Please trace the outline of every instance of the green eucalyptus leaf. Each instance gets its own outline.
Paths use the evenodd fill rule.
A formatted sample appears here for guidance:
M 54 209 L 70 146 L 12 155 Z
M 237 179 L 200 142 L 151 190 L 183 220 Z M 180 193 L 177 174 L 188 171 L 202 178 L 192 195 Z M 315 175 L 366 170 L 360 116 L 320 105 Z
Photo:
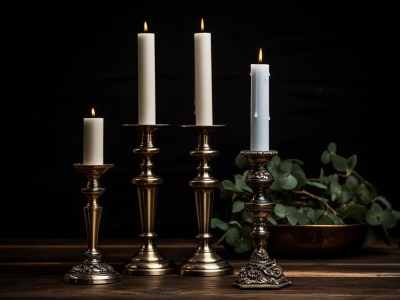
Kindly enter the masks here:
M 341 195 L 342 189 L 340 185 L 337 181 L 332 181 L 334 182 L 331 182 L 329 187 L 331 194 L 331 200 L 333 201 Z
M 278 224 L 274 217 L 272 216 L 271 216 L 267 218 L 267 220 L 270 224 L 275 225 L 277 225 Z
M 326 150 L 324 151 L 323 152 L 321 156 L 321 161 L 323 164 L 327 164 L 330 163 L 332 155 L 331 157 L 331 154 Z
M 366 246 L 371 244 L 378 240 L 377 236 L 373 228 L 369 227 L 367 230 L 366 236 L 364 241 L 363 246 Z
M 211 222 L 210 225 L 212 229 L 218 228 L 224 231 L 228 230 L 229 226 L 226 222 L 223 221 L 218 218 L 211 218 Z
M 290 173 L 292 170 L 293 164 L 291 160 L 290 159 L 286 159 L 281 161 L 277 168 L 278 171 L 284 173 Z
M 339 194 L 339 201 L 342 203 L 347 203 L 350 199 L 351 195 L 350 195 L 349 191 L 345 190 L 341 190 L 343 191 Z
M 245 202 L 243 201 L 238 200 L 234 202 L 232 206 L 232 213 L 237 213 L 243 210 L 244 210 L 244 206 Z
M 350 176 L 346 178 L 345 185 L 349 190 L 350 191 L 352 192 L 356 191 L 360 184 L 359 181 L 355 176 L 351 175 Z
M 315 210 L 310 210 L 308 211 L 307 211 L 306 215 L 308 219 L 309 219 L 311 223 L 315 223 L 316 219 L 317 219 L 316 217 Z
M 246 210 L 243 210 L 241 213 L 241 220 L 242 218 L 243 222 L 246 222 L 250 224 L 253 223 L 252 219 L 251 219 Z
M 298 224 L 300 219 L 301 219 L 301 215 L 297 210 L 297 209 L 291 206 L 287 206 L 286 208 L 287 214 L 286 216 L 288 220 L 289 224 L 294 225 Z
M 356 193 L 360 200 L 362 204 L 367 204 L 370 202 L 371 196 L 370 192 L 365 183 L 361 183 L 358 188 Z
M 395 218 L 396 221 L 400 220 L 400 211 L 394 210 L 392 210 L 392 213 Z
M 332 163 L 335 169 L 339 172 L 346 172 L 348 169 L 347 160 L 343 157 L 339 155 L 334 155 L 332 158 Z
M 244 175 L 240 174 L 235 174 L 234 176 L 235 184 L 235 188 L 239 191 L 243 191 L 243 187 L 247 185 L 246 184 L 244 181 L 244 177 L 245 179 Z
M 230 180 L 226 180 L 228 179 L 221 181 L 221 185 L 222 189 L 231 190 L 233 190 L 235 188 L 235 184 Z
M 384 216 L 383 222 L 382 224 L 385 228 L 390 229 L 395 227 L 397 222 L 396 221 L 395 216 L 393 215 L 391 210 L 384 210 L 383 216 Z
M 347 165 L 350 172 L 356 167 L 357 163 L 357 155 L 353 154 L 355 155 L 350 156 L 347 160 Z
M 340 225 L 344 224 L 344 221 L 338 216 L 331 212 L 328 212 L 326 215 L 326 217 L 332 220 L 334 225 Z
M 240 232 L 239 228 L 235 227 L 230 227 L 226 232 L 226 242 L 230 245 L 234 246 L 240 242 Z
M 281 218 L 285 218 L 286 216 L 286 208 L 283 204 L 279 203 L 276 203 L 274 210 L 274 214 Z
M 294 158 L 291 158 L 293 159 L 289 159 L 291 160 L 293 164 L 296 164 L 300 166 L 305 164 L 304 163 L 304 162 L 298 159 Z
M 220 198 L 225 199 L 231 199 L 234 195 L 232 191 L 230 190 L 225 189 L 221 189 L 220 192 Z
M 383 196 L 378 196 L 374 198 L 373 202 L 379 202 L 383 204 L 386 208 L 391 209 L 392 209 L 392 206 L 390 202 Z
M 305 185 L 306 181 L 306 176 L 302 168 L 297 164 L 293 164 L 292 172 L 291 173 L 297 180 L 297 185 L 296 187 L 297 189 L 302 187 Z
M 367 210 L 364 206 L 358 205 L 352 205 L 354 206 L 350 206 L 344 211 L 342 219 L 348 224 L 355 223 L 364 223 L 367 211 Z
M 328 218 L 328 214 L 324 214 L 318 221 L 318 224 L 323 225 L 334 225 L 335 223 L 333 219 L 329 217 Z
M 327 149 L 330 153 L 335 154 L 336 154 L 337 148 L 336 144 L 333 142 L 332 142 L 328 144 Z
M 296 186 L 298 181 L 297 181 L 296 177 L 290 174 L 286 174 L 288 175 L 281 175 L 277 180 L 278 183 L 281 189 L 288 190 L 294 189 Z
M 235 252 L 240 253 L 244 253 L 252 249 L 253 245 L 253 240 L 250 233 L 252 230 L 253 229 L 249 226 L 243 226 L 241 230 L 240 231 L 240 238 L 238 242 L 235 246 Z
M 251 168 L 251 165 L 248 159 L 243 155 L 239 153 L 235 158 L 235 164 L 238 168 L 242 170 L 246 169 L 247 170 Z
M 319 182 L 311 181 L 306 181 L 305 183 L 310 186 L 316 187 L 320 189 L 325 189 L 323 190 L 327 189 L 327 186 Z
M 366 219 L 367 223 L 373 226 L 378 225 L 382 225 L 385 217 L 384 215 L 384 211 L 381 206 L 376 203 L 373 203 L 371 207 L 368 211 L 366 215 Z
M 269 171 L 276 170 L 281 161 L 280 157 L 277 155 L 275 156 L 273 156 L 270 162 L 269 162 L 267 167 Z
M 280 185 L 279 184 L 277 180 L 274 180 L 274 181 L 269 188 L 269 190 L 276 191 L 281 191 Z
M 326 212 L 326 210 L 322 209 L 315 209 L 314 212 L 315 213 L 315 217 L 316 219 L 320 219 Z

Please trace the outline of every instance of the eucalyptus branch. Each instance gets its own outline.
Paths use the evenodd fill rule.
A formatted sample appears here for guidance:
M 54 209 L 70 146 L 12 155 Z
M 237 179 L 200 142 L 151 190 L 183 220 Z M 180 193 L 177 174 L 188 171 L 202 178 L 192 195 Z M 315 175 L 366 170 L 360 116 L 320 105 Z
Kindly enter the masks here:
M 293 191 L 293 193 L 300 195 L 305 195 L 320 202 L 321 203 L 334 214 L 336 215 L 338 214 L 329 204 L 324 201 L 323 202 L 323 198 L 317 196 L 305 190 L 301 190 L 297 191 Z

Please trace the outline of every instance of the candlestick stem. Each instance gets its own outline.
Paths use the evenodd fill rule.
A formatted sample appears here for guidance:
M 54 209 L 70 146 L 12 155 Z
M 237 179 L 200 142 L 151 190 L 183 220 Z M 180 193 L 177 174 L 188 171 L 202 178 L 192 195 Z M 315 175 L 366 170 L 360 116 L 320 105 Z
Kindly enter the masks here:
M 211 276 L 228 275 L 233 273 L 233 268 L 212 249 L 211 240 L 213 236 L 209 232 L 211 216 L 213 205 L 214 190 L 218 187 L 219 181 L 210 174 L 212 169 L 209 163 L 210 160 L 218 155 L 218 151 L 212 149 L 210 145 L 210 134 L 213 129 L 224 125 L 212 125 L 208 126 L 194 125 L 183 125 L 183 127 L 188 127 L 195 128 L 197 133 L 197 148 L 189 153 L 190 155 L 196 157 L 199 162 L 197 169 L 198 172 L 196 177 L 190 181 L 189 185 L 195 190 L 195 197 L 198 227 L 199 233 L 196 237 L 198 240 L 198 247 L 194 254 L 180 267 L 180 275 L 205 276 Z
M 168 124 L 147 125 L 125 124 L 125 126 L 132 126 L 139 130 L 141 138 L 140 144 L 138 148 L 133 149 L 133 153 L 138 155 L 142 158 L 141 167 L 141 173 L 131 181 L 137 188 L 139 203 L 141 226 L 142 232 L 140 236 L 143 240 L 143 244 L 134 256 L 124 265 L 122 273 L 128 275 L 165 275 L 174 273 L 176 269 L 174 263 L 166 258 L 157 248 L 155 240 L 157 236 L 154 230 L 155 224 L 157 196 L 157 186 L 162 183 L 163 179 L 153 173 L 153 168 L 154 164 L 151 157 L 160 152 L 159 148 L 155 147 L 155 131 L 160 128 Z
M 111 168 L 112 168 L 114 164 L 92 165 L 74 164 L 75 168 L 87 177 L 88 181 L 86 187 L 81 189 L 82 193 L 86 195 L 88 200 L 87 205 L 83 208 L 86 226 L 87 238 L 87 250 L 84 254 L 84 260 L 79 264 L 73 267 L 64 277 L 64 281 L 69 283 L 86 284 L 103 284 L 119 282 L 121 279 L 119 274 L 109 265 L 101 261 L 101 256 L 100 252 L 97 248 L 98 242 L 98 235 L 102 208 L 98 202 L 98 198 L 106 190 L 100 186 L 100 177 Z
M 245 176 L 245 182 L 252 188 L 253 194 L 252 198 L 249 202 L 245 203 L 245 209 L 250 218 L 253 220 L 253 229 L 251 233 L 253 240 L 254 249 L 249 261 L 240 271 L 233 284 L 236 287 L 243 289 L 277 289 L 285 287 L 292 283 L 285 278 L 281 267 L 276 264 L 275 260 L 271 260 L 266 250 L 268 237 L 267 218 L 272 215 L 276 203 L 274 203 L 265 197 L 266 188 L 272 184 L 273 178 L 267 167 L 272 157 L 278 154 L 276 150 L 264 151 L 249 151 L 245 150 L 240 152 L 250 161 L 252 167 Z

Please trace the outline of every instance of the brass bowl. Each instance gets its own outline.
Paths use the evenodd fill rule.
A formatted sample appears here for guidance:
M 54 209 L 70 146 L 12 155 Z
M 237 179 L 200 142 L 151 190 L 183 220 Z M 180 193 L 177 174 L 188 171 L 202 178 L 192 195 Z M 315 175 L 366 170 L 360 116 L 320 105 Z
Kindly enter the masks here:
M 367 231 L 367 224 L 355 224 L 353 225 L 268 225 L 269 236 L 267 249 L 271 256 L 278 257 L 317 257 L 344 256 L 352 254 L 361 249 L 365 239 Z

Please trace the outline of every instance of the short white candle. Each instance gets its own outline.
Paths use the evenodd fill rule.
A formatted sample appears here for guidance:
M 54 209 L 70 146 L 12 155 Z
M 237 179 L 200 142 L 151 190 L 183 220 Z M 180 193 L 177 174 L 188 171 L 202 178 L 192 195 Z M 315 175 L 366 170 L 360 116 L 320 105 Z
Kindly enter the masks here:
M 103 130 L 104 118 L 96 118 L 94 109 L 92 108 L 92 118 L 84 118 L 83 147 L 83 165 L 103 165 Z
M 148 33 L 147 23 L 144 21 L 144 33 L 140 33 L 137 35 L 138 41 L 138 124 L 151 125 L 156 124 L 156 102 L 155 79 L 155 37 L 154 33 Z
M 212 68 L 211 45 L 211 33 L 206 32 L 194 33 L 195 71 L 195 107 L 196 125 L 213 125 L 212 99 Z M 201 31 L 204 31 L 204 20 L 201 18 Z
M 257 151 L 264 151 L 269 150 L 269 121 L 270 117 L 269 112 L 269 64 L 262 64 L 262 49 L 259 50 L 259 64 L 251 64 L 251 119 L 251 124 L 250 150 Z

